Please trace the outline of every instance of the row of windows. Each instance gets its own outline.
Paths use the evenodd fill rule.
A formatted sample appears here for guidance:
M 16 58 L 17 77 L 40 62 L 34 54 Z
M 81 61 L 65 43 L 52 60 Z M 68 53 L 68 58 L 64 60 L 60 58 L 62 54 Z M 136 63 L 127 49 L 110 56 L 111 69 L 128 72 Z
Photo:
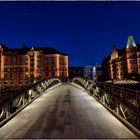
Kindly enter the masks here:
M 21 71 L 28 71 L 28 68 L 26 67 L 24 68 L 20 67 L 16 68 L 18 67 L 6 68 L 5 66 L 4 70 L 5 72 L 9 71 L 8 72 Z
M 9 65 L 7 64 L 12 65 L 19 64 L 20 65 L 24 65 L 22 64 L 28 65 L 28 60 L 24 61 L 23 62 L 23 57 L 21 56 L 20 55 L 19 62 L 18 64 L 15 58 L 16 57 L 12 57 L 9 62 L 8 59 L 5 59 L 5 65 Z M 56 62 L 56 58 L 54 57 L 46 57 L 46 64 L 55 64 Z M 66 63 L 65 59 L 61 59 L 63 60 L 59 61 L 59 64 L 66 65 Z M 34 64 L 34 57 L 31 57 L 30 62 L 30 64 Z M 42 63 L 42 59 L 38 59 L 37 61 L 38 63 Z
M 53 72 L 46 72 L 46 76 L 57 76 L 57 73 Z M 60 74 L 60 76 L 65 76 L 65 73 L 63 72 L 58 74 Z
M 9 76 L 9 73 L 5 73 L 4 76 L 6 78 L 14 79 L 19 78 L 20 79 L 24 77 L 27 78 L 29 76 L 27 75 L 23 75 L 23 73 L 10 74 Z
M 140 58 L 137 62 L 136 59 L 132 59 L 128 62 L 131 64 L 136 64 L 136 62 L 140 63 Z M 125 64 L 121 63 L 120 62 L 120 66 L 123 66 Z M 116 66 L 119 66 L 119 64 L 116 64 Z M 112 67 L 115 67 L 115 65 L 112 65 Z
M 136 62 L 140 63 L 140 58 L 137 62 L 135 59 L 131 59 L 133 60 L 130 60 L 130 64 L 136 64 Z
M 46 71 L 51 70 L 59 70 L 66 71 L 68 69 L 66 68 L 59 67 L 59 69 L 58 69 L 55 67 L 46 67 Z

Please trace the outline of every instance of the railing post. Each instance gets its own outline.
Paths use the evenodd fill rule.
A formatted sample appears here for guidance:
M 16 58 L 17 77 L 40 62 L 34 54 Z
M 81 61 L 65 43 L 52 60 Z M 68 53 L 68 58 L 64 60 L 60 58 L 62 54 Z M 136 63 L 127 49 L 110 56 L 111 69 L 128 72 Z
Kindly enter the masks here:
M 137 118 L 137 122 L 138 130 L 140 130 L 140 117 L 138 113 Z

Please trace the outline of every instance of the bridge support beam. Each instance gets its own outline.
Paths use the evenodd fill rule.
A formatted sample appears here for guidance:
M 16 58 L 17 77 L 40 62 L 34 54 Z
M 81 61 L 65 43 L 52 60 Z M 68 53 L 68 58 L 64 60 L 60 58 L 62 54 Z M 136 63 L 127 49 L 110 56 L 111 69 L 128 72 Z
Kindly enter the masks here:
M 90 92 L 92 96 L 93 96 L 103 104 L 107 107 L 109 108 L 118 115 L 127 121 L 135 127 L 140 130 L 140 93 L 134 93 L 134 94 L 128 91 L 126 91 L 119 87 L 120 88 L 112 86 L 114 85 L 110 85 L 103 83 L 98 83 L 93 85 L 93 83 L 88 81 L 82 78 L 74 78 L 73 82 L 74 82 L 79 85 L 80 85 L 85 88 L 88 92 Z
M 61 82 L 60 80 L 56 78 L 51 78 L 53 79 L 47 79 L 39 83 L 37 83 L 28 89 L 25 90 L 27 91 L 23 91 L 23 92 L 19 94 L 19 96 L 15 98 L 11 101 L 5 105 L 1 107 L 0 108 L 0 126 L 2 126 L 5 122 L 6 121 L 12 117 L 12 115 L 18 113 L 18 112 L 29 104 L 36 99 L 39 95 L 43 94 L 45 90 L 54 84 L 60 83 Z

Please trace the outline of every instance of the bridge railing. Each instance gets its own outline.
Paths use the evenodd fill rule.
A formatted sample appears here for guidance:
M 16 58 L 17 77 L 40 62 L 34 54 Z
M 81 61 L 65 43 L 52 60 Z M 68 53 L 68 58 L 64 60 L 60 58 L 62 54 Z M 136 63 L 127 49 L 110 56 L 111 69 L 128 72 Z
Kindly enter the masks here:
M 81 78 L 74 78 L 73 80 L 75 83 L 80 85 L 86 89 L 87 91 L 104 105 L 109 108 L 119 116 L 121 117 L 138 129 L 140 130 L 140 91 L 132 90 L 125 88 L 109 84 L 100 82 L 94 83 L 85 79 Z
M 19 94 L 19 95 L 11 99 L 10 100 L 10 101 L 5 104 L 4 105 L 0 107 L 0 127 L 15 115 L 21 110 L 24 108 L 37 98 L 44 93 L 44 91 L 48 89 L 50 87 L 56 84 L 61 82 L 60 80 L 56 78 L 51 78 L 53 79 L 47 79 L 35 84 L 31 86 L 26 89 L 25 89 L 20 93 Z

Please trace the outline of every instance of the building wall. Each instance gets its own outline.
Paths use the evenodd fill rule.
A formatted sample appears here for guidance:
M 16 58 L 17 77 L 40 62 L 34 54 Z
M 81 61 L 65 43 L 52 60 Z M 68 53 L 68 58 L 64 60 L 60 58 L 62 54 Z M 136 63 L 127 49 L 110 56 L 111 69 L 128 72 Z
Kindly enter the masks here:
M 96 80 L 100 81 L 101 79 L 102 73 L 102 69 L 101 65 L 96 65 Z
M 91 66 L 86 66 L 83 68 L 84 78 L 86 79 L 93 80 L 93 68 L 95 67 Z
M 140 76 L 140 52 L 137 52 L 137 65 L 138 73 Z
M 26 54 L 21 54 L 17 52 L 4 52 L 2 47 L 0 47 L 0 76 L 1 86 L 5 87 L 6 86 L 12 87 L 19 86 L 25 86 L 36 82 L 47 78 L 57 77 L 61 79 L 67 79 L 68 77 L 68 56 L 60 54 L 44 54 L 44 52 L 40 49 L 41 50 L 36 50 L 33 48 L 26 52 Z
M 106 77 L 108 74 L 110 80 L 115 79 L 119 80 L 128 79 L 137 79 L 137 81 L 140 77 L 140 54 L 139 49 L 140 51 L 140 46 L 130 46 L 128 43 L 127 46 L 125 49 L 122 49 L 120 50 L 113 47 L 112 52 L 110 55 L 110 59 L 108 56 L 109 59 L 105 59 L 102 63 L 102 65 L 103 71 L 102 69 L 103 75 L 102 73 L 103 79 L 107 79 Z M 107 68 L 108 66 L 109 70 L 107 72 Z M 132 42 L 131 44 L 133 44 Z

